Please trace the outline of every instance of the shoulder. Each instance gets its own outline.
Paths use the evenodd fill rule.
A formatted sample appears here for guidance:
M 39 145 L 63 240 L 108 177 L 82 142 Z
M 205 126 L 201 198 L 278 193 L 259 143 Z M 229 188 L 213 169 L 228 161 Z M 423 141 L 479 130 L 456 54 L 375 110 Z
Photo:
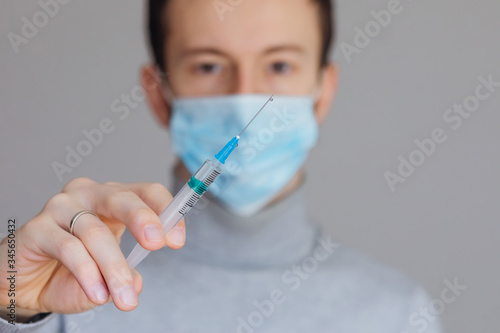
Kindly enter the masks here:
M 360 251 L 348 245 L 343 244 L 335 239 L 325 229 L 320 229 L 316 241 L 316 246 L 311 254 L 313 258 L 317 259 L 322 275 L 328 275 L 345 287 L 355 286 L 363 290 L 372 290 L 372 293 L 376 290 L 383 293 L 393 293 L 410 296 L 414 291 L 417 286 L 417 284 L 400 270 L 384 263 L 367 254 Z M 327 260 L 322 260 L 325 256 Z
M 348 314 L 354 313 L 363 318 L 365 324 L 380 325 L 383 320 L 388 324 L 406 328 L 411 333 L 416 326 L 421 327 L 432 324 L 419 322 L 421 309 L 429 306 L 430 297 L 425 289 L 401 271 L 349 246 L 336 241 L 325 229 L 320 229 L 317 239 L 316 246 L 310 255 L 318 262 L 317 277 L 313 277 L 317 285 L 321 286 L 324 304 L 330 306 L 337 311 Z M 331 252 L 324 261 L 320 255 L 327 255 L 329 248 Z M 437 328 L 428 332 L 440 332 Z M 437 319 L 433 326 L 438 327 Z

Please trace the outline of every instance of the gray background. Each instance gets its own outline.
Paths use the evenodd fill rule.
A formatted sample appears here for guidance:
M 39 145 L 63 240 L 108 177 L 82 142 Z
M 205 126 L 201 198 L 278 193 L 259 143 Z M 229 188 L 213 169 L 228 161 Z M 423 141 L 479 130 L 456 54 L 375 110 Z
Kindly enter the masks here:
M 462 0 L 420 1 L 402 0 L 403 10 L 349 63 L 338 47 L 341 42 L 354 44 L 355 26 L 362 28 L 372 19 L 370 11 L 386 8 L 388 0 L 340 0 L 338 5 L 339 38 L 333 56 L 341 68 L 340 88 L 332 113 L 322 130 L 320 140 L 307 165 L 312 216 L 327 226 L 336 238 L 404 271 L 437 298 L 444 287 L 443 280 L 456 278 L 468 287 L 454 303 L 447 305 L 441 317 L 448 332 L 497 332 L 500 302 L 498 257 L 500 232 L 499 215 L 500 184 L 498 143 L 500 138 L 500 89 L 455 131 L 441 119 L 447 108 L 473 94 L 480 75 L 500 81 L 500 3 L 496 0 Z M 38 2 L 11 0 L 0 3 L 0 196 L 0 219 L 16 216 L 20 225 L 37 214 L 49 198 L 59 192 L 65 182 L 79 175 L 99 181 L 159 181 L 169 186 L 169 170 L 174 160 L 170 151 L 168 134 L 155 123 L 145 103 L 139 103 L 124 120 L 111 111 L 111 102 L 137 85 L 140 65 L 148 61 L 143 29 L 143 2 L 130 0 L 69 1 L 16 55 L 7 38 L 9 32 L 21 33 L 23 15 L 30 18 L 40 9 Z M 396 171 L 399 154 L 407 157 L 416 147 L 413 140 L 427 138 L 435 127 L 443 127 L 448 137 L 413 175 L 391 192 L 383 177 L 385 171 Z M 51 167 L 53 161 L 64 162 L 66 145 L 74 147 L 83 139 L 82 130 L 96 128 L 103 117 L 111 119 L 116 128 L 74 171 L 59 182 Z

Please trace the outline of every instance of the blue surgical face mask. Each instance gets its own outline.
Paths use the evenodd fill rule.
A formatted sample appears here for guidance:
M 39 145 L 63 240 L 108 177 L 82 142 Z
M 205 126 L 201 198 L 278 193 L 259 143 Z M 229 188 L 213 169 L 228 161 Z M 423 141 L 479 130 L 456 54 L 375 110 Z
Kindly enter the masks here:
M 224 172 L 209 189 L 229 211 L 241 216 L 253 215 L 268 203 L 291 181 L 305 161 L 309 151 L 316 143 L 318 135 L 318 128 L 314 113 L 314 101 L 312 97 L 304 96 L 274 96 L 273 101 L 269 103 L 241 137 L 239 145 L 226 161 Z M 213 97 L 177 98 L 172 101 L 173 114 L 171 121 L 171 139 L 173 150 L 191 173 L 195 173 L 206 159 L 214 159 L 214 155 L 233 137 L 239 134 L 245 126 L 268 99 L 268 95 L 225 95 Z

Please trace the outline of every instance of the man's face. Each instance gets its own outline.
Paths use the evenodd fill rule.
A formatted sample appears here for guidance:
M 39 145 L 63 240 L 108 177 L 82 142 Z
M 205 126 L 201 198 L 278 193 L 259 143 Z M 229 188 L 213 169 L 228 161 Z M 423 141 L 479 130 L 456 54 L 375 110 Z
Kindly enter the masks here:
M 169 32 L 165 45 L 165 60 L 167 76 L 170 88 L 176 97 L 234 94 L 266 94 L 303 95 L 312 94 L 319 83 L 319 66 L 321 38 L 318 9 L 312 0 L 244 0 L 231 11 L 226 11 L 223 15 L 223 21 L 215 8 L 213 0 L 172 0 L 169 5 L 167 21 Z

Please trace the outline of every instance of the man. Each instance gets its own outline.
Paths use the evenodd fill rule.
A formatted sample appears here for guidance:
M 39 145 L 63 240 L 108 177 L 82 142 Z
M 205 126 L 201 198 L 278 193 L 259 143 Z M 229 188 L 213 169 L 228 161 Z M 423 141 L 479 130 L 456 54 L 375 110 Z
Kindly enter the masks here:
M 318 225 L 309 220 L 305 209 L 302 165 L 317 136 L 317 130 L 328 114 L 337 87 L 337 68 L 327 60 L 332 28 L 331 5 L 329 0 L 257 0 L 226 3 L 206 0 L 149 0 L 149 31 L 154 63 L 143 68 L 142 82 L 155 117 L 171 133 L 174 151 L 180 157 L 175 172 L 175 193 L 202 162 L 239 131 L 271 94 L 275 95 L 273 101 L 244 134 L 241 145 L 228 160 L 226 172 L 208 197 L 188 218 L 189 240 L 184 247 L 184 221 L 168 236 L 160 229 L 158 215 L 171 199 L 169 192 L 159 184 L 97 183 L 89 179 L 77 179 L 67 184 L 60 194 L 50 199 L 41 213 L 18 230 L 17 263 L 19 273 L 16 326 L 26 332 L 125 332 L 171 331 L 176 332 L 439 332 L 436 320 L 425 320 L 417 314 L 428 305 L 427 294 L 399 273 L 337 243 Z M 118 243 L 126 227 L 147 250 L 156 250 L 167 244 L 172 250 L 157 251 L 138 266 L 142 276 L 129 270 Z M 8 280 L 2 278 L 0 284 L 2 310 L 8 307 Z M 3 319 L 0 325 L 1 332 L 15 332 L 14 328 Z M 0 255 L 6 258 L 8 246 L 6 239 L 0 245 Z M 4 310 L 3 318 L 9 321 L 9 312 Z

